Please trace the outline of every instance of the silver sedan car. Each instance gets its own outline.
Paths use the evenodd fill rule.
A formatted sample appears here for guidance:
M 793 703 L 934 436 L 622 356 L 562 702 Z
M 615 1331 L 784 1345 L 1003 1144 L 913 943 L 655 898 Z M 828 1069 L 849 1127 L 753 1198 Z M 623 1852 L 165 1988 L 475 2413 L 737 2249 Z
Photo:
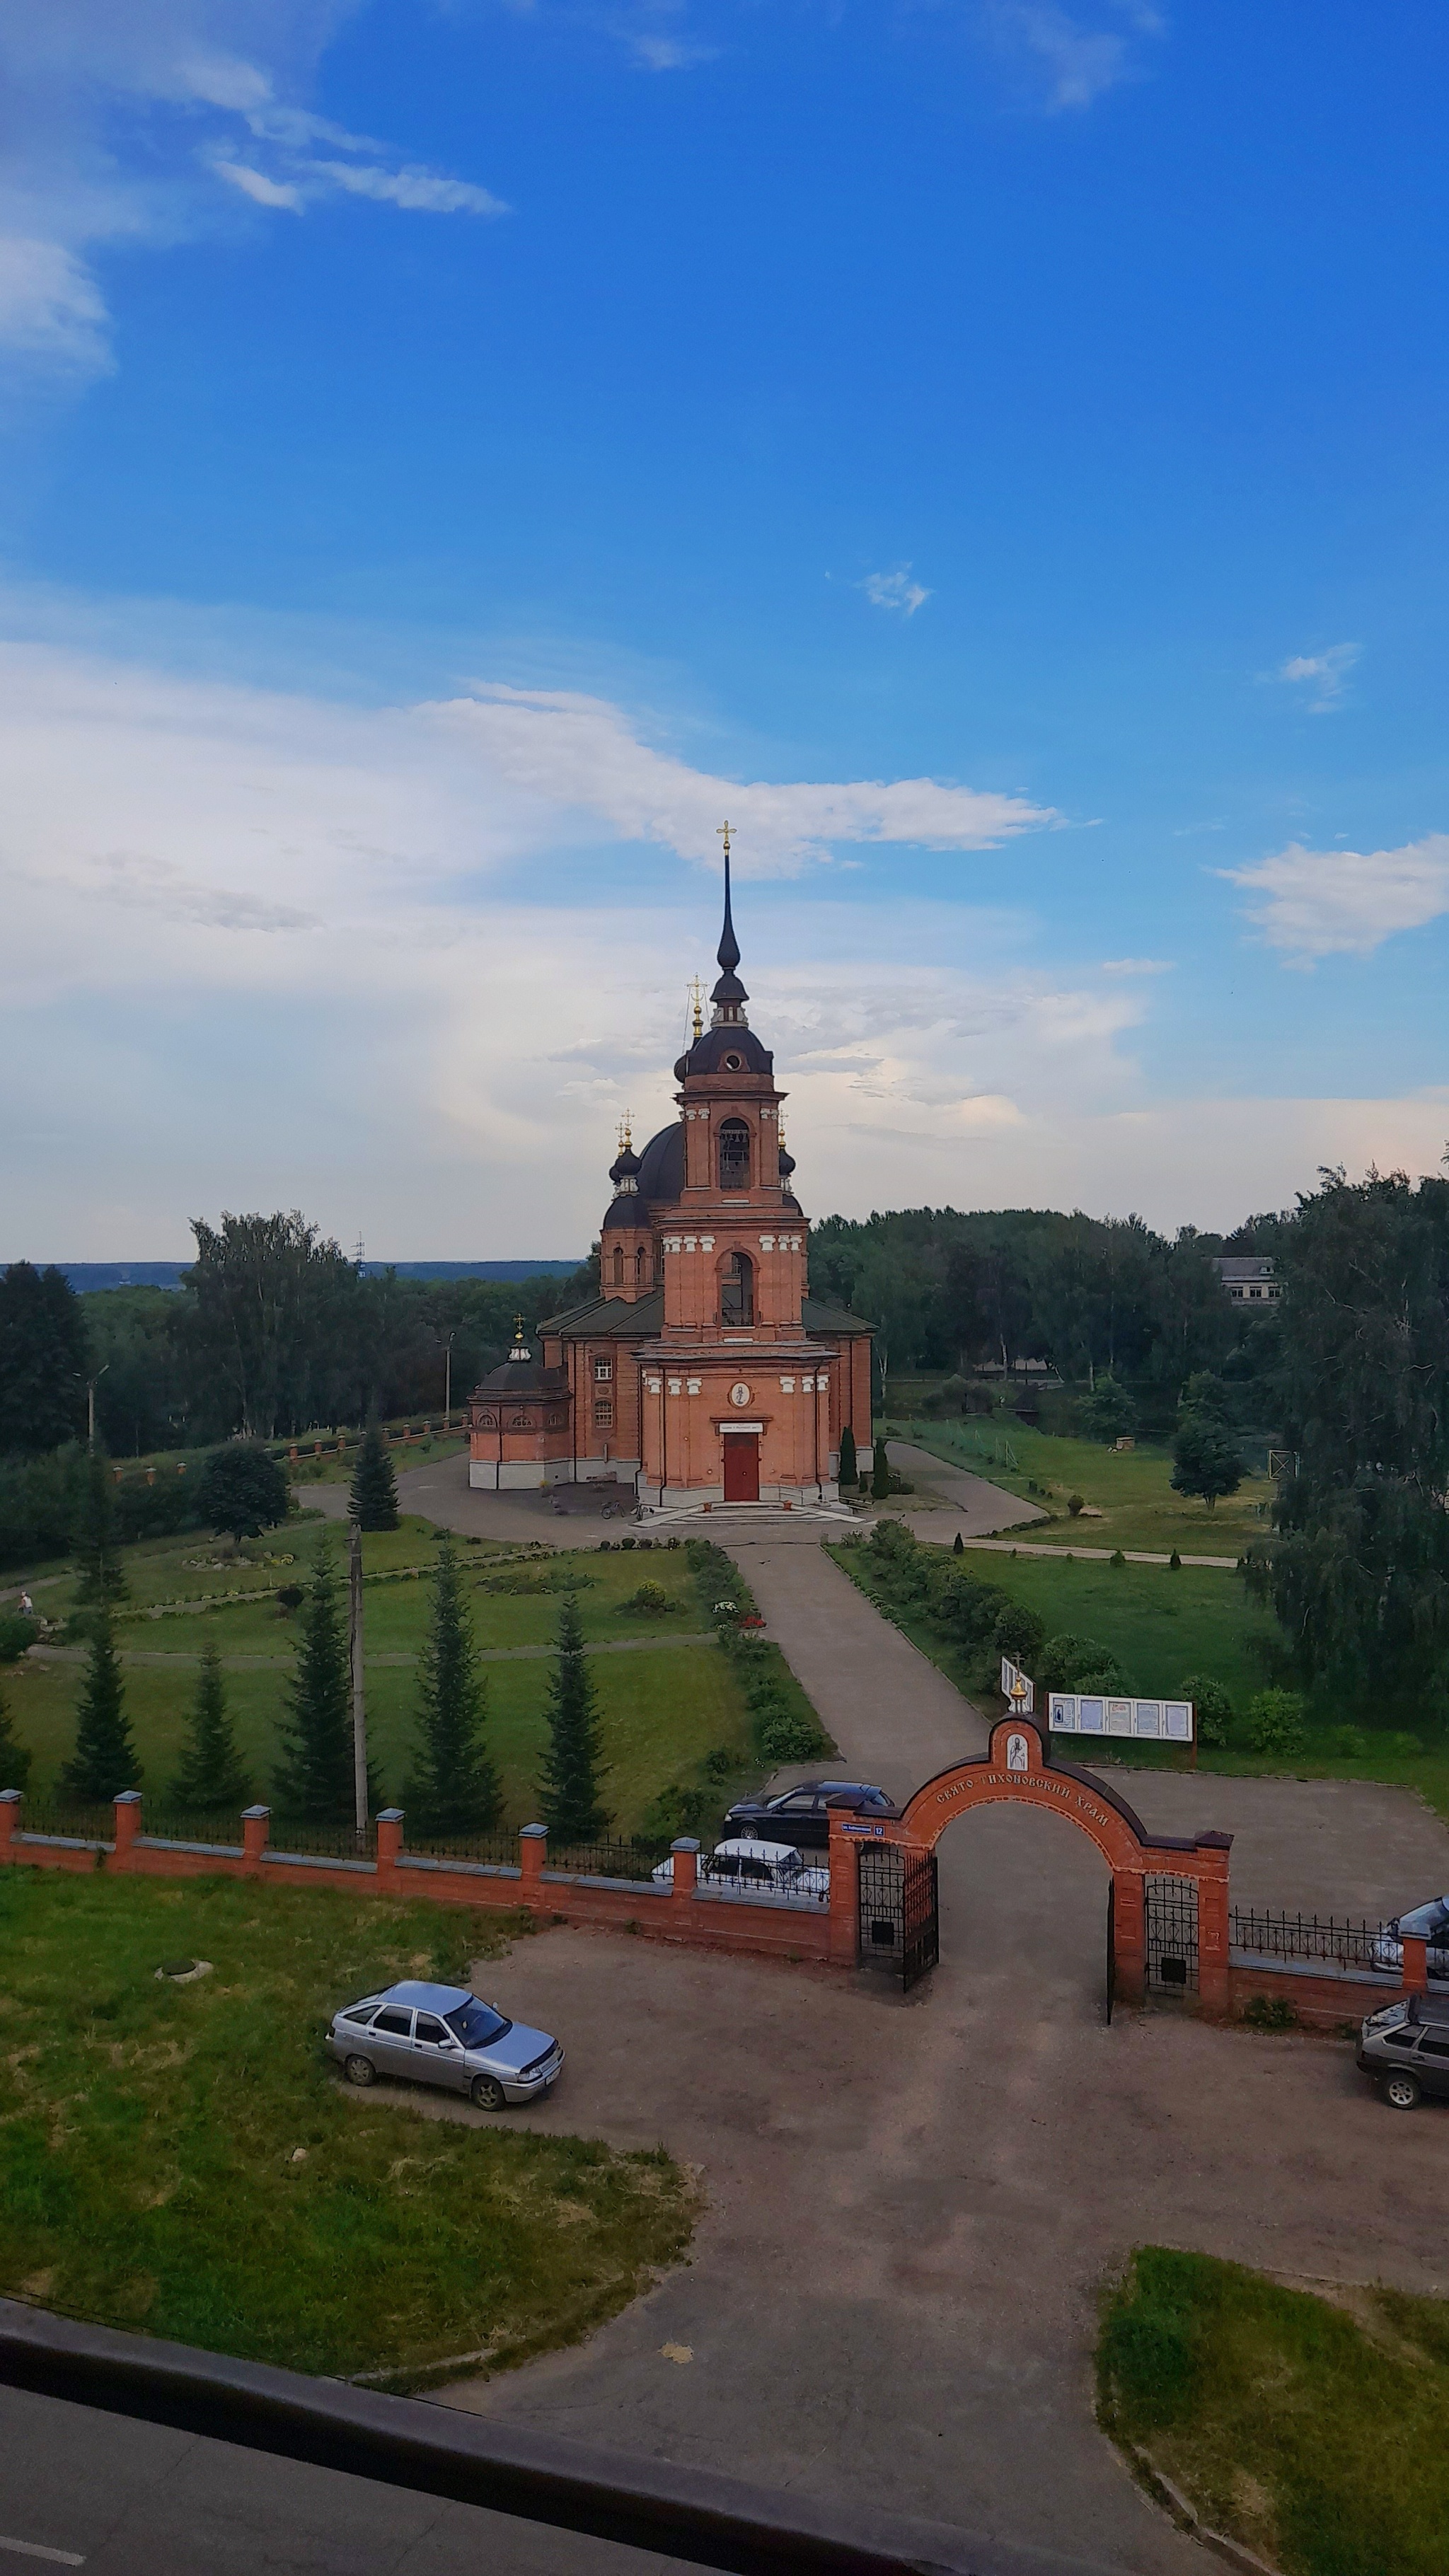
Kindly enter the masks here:
M 397 2077 L 466 2093 L 477 2107 L 492 2110 L 546 2098 L 562 2069 L 565 2054 L 559 2042 L 541 2031 L 512 2021 L 465 1989 L 406 1980 L 337 2011 L 329 2027 L 326 2044 L 351 2083 L 366 2087 L 380 2076 Z

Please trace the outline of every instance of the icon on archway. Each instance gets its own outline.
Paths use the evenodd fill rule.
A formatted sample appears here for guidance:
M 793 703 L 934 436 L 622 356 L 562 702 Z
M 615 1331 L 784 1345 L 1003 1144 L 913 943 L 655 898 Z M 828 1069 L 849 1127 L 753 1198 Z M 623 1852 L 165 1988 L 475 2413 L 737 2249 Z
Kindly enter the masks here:
M 1007 1767 L 1009 1772 L 1025 1773 L 1029 1766 L 1029 1749 L 1027 1737 L 1023 1733 L 1013 1732 L 1007 1736 Z

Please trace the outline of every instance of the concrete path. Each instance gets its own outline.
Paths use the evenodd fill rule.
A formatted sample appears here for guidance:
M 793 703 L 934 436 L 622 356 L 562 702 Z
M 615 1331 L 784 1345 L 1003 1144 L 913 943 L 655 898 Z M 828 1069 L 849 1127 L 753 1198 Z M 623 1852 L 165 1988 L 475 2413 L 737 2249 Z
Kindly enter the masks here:
M 500 1494 L 469 1487 L 466 1454 L 399 1472 L 396 1481 L 401 1509 L 457 1531 L 506 1543 L 536 1543 L 566 1547 L 588 1544 L 613 1531 L 616 1522 L 632 1530 L 634 1503 L 632 1486 L 578 1486 Z M 341 1484 L 303 1485 L 292 1488 L 302 1509 L 314 1508 L 330 1519 L 347 1519 L 349 1489 Z
M 963 1534 L 976 1535 L 1021 1526 L 1049 1517 L 1041 1506 L 1014 1495 L 970 1471 L 956 1467 L 915 1444 L 893 1439 L 886 1444 L 891 1466 L 933 1500 L 949 1507 Z M 903 1516 L 911 1516 L 911 1498 L 901 1497 Z

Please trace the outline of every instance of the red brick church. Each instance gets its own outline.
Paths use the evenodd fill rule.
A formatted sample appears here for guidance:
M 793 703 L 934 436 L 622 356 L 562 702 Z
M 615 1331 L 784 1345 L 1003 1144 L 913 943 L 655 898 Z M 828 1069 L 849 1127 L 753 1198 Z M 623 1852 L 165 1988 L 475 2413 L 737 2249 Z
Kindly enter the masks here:
M 871 1431 L 870 1324 L 808 1294 L 808 1223 L 793 1193 L 794 1161 L 784 1147 L 772 1054 L 748 1027 L 732 915 L 726 834 L 724 922 L 708 1031 L 696 1010 L 693 1043 L 675 1065 L 679 1114 L 636 1157 L 626 1136 L 609 1174 L 615 1191 L 601 1227 L 601 1292 L 539 1326 L 537 1354 L 519 1339 L 508 1360 L 478 1386 L 470 1402 L 470 1484 L 494 1490 L 616 1478 L 647 1509 L 671 1511 L 720 1502 L 816 1508 L 836 1502 L 840 1434 L 848 1423 L 862 1452 Z

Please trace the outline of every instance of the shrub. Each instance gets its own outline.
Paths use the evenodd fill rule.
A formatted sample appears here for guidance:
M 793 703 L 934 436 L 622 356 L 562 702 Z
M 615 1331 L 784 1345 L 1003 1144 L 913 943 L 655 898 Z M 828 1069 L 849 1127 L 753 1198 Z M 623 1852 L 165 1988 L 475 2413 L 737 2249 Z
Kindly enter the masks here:
M 1179 1550 L 1174 1546 L 1168 1561 L 1170 1570 L 1181 1570 L 1182 1560 Z
M 727 1747 L 716 1747 L 704 1759 L 703 1768 L 707 1779 L 716 1785 L 726 1781 L 738 1766 L 738 1756 Z
M 1246 1742 L 1250 1750 L 1258 1754 L 1290 1756 L 1300 1754 L 1305 1750 L 1307 1739 L 1304 1702 L 1301 1694 L 1279 1688 L 1270 1688 L 1255 1695 L 1247 1709 Z
M 1292 2002 L 1287 1997 L 1254 1995 L 1245 2004 L 1241 2017 L 1244 2024 L 1259 2031 L 1282 2032 L 1298 2027 L 1298 2014 Z
M 1323 1740 L 1326 1747 L 1341 1758 L 1359 1760 L 1367 1758 L 1370 1750 L 1369 1737 L 1364 1729 L 1350 1724 L 1328 1729 Z
M 0 1611 L 0 1664 L 16 1661 L 39 1636 L 39 1623 L 21 1613 Z
M 1097 1378 L 1093 1391 L 1081 1400 L 1078 1410 L 1081 1426 L 1086 1435 L 1109 1443 L 1135 1430 L 1137 1419 L 1136 1409 L 1126 1390 L 1110 1372 L 1102 1372 Z
M 654 1617 L 671 1612 L 679 1606 L 661 1584 L 655 1581 L 646 1581 L 628 1598 L 619 1605 L 622 1612 Z
M 757 1741 L 762 1759 L 776 1765 L 806 1760 L 822 1749 L 818 1731 L 801 1712 L 783 1709 L 766 1717 L 757 1730 Z
M 294 1584 L 290 1584 L 279 1588 L 276 1596 L 279 1609 L 288 1614 L 294 1613 L 301 1605 L 304 1597 L 303 1587 Z
M 1209 1677 L 1191 1674 L 1181 1683 L 1181 1696 L 1193 1702 L 1196 1712 L 1198 1743 L 1211 1748 L 1221 1748 L 1229 1744 L 1233 1711 L 1228 1693 L 1222 1684 Z
M 1071 1632 L 1063 1632 L 1046 1641 L 1040 1656 L 1040 1679 L 1045 1688 L 1062 1690 L 1097 1689 L 1111 1690 L 1121 1687 L 1121 1670 L 1111 1653 L 1097 1641 Z
M 1036 1657 L 1045 1640 L 1045 1626 L 1039 1615 L 1023 1604 L 1010 1603 L 997 1616 L 991 1633 L 993 1645 L 997 1651 L 1019 1666 L 1029 1663 Z
M 1127 1561 L 1123 1550 L 1119 1547 L 1113 1551 L 1109 1561 L 1113 1567 L 1124 1567 Z
M 1067 1508 L 1070 1515 L 1074 1518 L 1080 1515 L 1084 1509 L 1085 1499 L 1081 1494 L 1074 1492 L 1067 1497 Z

